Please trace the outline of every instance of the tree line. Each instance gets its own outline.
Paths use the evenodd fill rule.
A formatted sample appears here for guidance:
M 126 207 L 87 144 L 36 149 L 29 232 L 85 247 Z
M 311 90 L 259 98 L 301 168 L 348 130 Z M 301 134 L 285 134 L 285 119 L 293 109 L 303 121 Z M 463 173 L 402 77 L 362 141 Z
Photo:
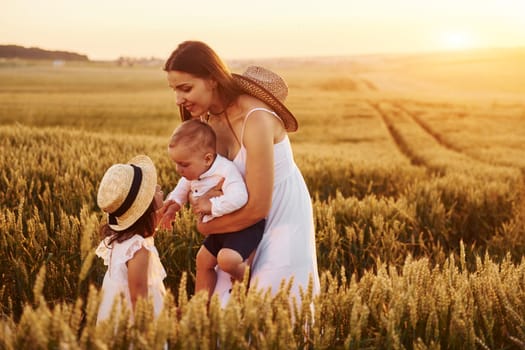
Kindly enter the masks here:
M 87 55 L 83 55 L 71 52 L 63 51 L 50 51 L 35 47 L 30 47 L 28 48 L 16 45 L 0 45 L 0 58 L 11 58 L 30 59 L 53 60 L 78 61 L 88 61 L 89 59 Z

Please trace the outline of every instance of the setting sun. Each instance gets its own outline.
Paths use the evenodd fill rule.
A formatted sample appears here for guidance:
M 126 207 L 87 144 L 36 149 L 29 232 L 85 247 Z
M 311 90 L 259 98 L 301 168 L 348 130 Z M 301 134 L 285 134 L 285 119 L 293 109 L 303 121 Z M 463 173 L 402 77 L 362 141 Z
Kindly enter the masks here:
M 441 48 L 448 50 L 457 50 L 468 49 L 476 46 L 476 41 L 472 34 L 466 31 L 460 30 L 452 30 L 450 31 L 446 31 L 441 34 L 439 39 Z

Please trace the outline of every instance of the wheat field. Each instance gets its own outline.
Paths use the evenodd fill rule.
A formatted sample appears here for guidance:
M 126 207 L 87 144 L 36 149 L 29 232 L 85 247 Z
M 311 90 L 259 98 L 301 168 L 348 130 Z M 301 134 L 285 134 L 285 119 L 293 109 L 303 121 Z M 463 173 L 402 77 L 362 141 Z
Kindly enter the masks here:
M 215 298 L 207 309 L 204 295 L 194 295 L 195 254 L 202 240 L 189 209 L 179 212 L 173 231 L 159 231 L 155 242 L 167 271 L 168 296 L 163 314 L 155 321 L 149 303 L 139 305 L 133 323 L 129 323 L 127 310 L 98 326 L 95 322 L 104 267 L 94 254 L 102 215 L 95 204 L 97 186 L 107 167 L 142 153 L 149 155 L 158 167 L 159 183 L 166 193 L 176 184 L 177 176 L 165 153 L 168 137 L 179 122 L 175 100 L 160 66 L 118 67 L 108 62 L 71 63 L 55 68 L 50 62 L 0 61 L 0 306 L 0 349 L 129 349 L 161 349 L 166 345 L 171 349 L 466 349 L 475 348 L 490 349 L 525 348 L 525 153 L 525 82 L 524 48 L 434 54 L 304 59 L 257 60 L 229 62 L 233 72 L 241 72 L 247 65 L 259 63 L 279 73 L 287 80 L 290 90 L 287 104 L 299 119 L 299 131 L 290 135 L 296 159 L 312 195 L 322 292 L 318 297 L 305 290 L 302 303 L 288 303 L 289 285 L 285 282 L 276 296 L 236 284 L 230 304 L 222 310 Z

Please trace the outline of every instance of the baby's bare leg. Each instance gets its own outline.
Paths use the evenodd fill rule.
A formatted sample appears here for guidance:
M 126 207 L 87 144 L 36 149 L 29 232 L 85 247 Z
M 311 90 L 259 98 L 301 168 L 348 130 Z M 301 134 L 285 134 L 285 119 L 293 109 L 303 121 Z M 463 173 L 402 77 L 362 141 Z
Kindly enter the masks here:
M 242 281 L 246 267 L 247 266 L 242 257 L 237 251 L 228 248 L 224 248 L 219 251 L 217 258 L 217 262 L 220 268 L 231 275 L 233 279 L 238 281 Z
M 196 274 L 195 291 L 196 293 L 202 290 L 207 290 L 211 298 L 211 296 L 215 287 L 217 277 L 215 267 L 217 264 L 217 258 L 211 254 L 205 246 L 201 246 L 197 254 L 196 263 Z

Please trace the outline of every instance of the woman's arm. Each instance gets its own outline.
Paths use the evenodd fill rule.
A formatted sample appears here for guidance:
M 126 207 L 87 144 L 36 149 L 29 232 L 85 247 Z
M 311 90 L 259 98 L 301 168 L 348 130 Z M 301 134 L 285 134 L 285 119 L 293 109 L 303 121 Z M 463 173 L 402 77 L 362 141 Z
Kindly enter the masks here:
M 273 185 L 274 181 L 274 136 L 276 128 L 282 128 L 277 119 L 262 111 L 258 111 L 253 113 L 246 122 L 243 139 L 243 142 L 247 152 L 245 181 L 248 192 L 248 201 L 245 206 L 234 212 L 212 220 L 206 223 L 199 222 L 198 229 L 202 234 L 211 234 L 238 231 L 254 224 L 267 216 L 271 206 Z
M 149 256 L 149 251 L 142 246 L 127 263 L 128 271 L 128 284 L 133 311 L 135 309 L 135 305 L 139 297 L 144 298 L 148 298 L 148 283 L 147 276 L 148 272 Z

